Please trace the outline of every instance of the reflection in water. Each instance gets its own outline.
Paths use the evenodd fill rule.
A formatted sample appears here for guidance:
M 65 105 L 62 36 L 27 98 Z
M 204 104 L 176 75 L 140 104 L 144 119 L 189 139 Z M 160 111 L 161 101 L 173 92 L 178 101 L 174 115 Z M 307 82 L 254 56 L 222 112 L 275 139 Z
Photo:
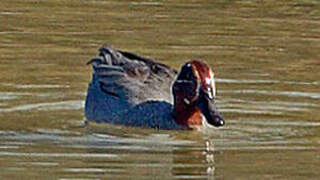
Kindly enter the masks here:
M 209 174 L 207 175 L 214 176 L 215 169 L 214 150 L 214 143 L 213 145 L 212 140 L 207 140 L 205 144 L 206 146 L 205 152 L 204 152 L 206 160 L 206 161 L 208 164 L 207 172 Z
M 0 153 L 0 158 L 20 158 L 24 159 L 27 158 L 30 160 L 13 163 L 9 169 L 13 170 L 22 166 L 32 167 L 53 168 L 61 169 L 62 172 L 72 175 L 100 174 L 100 173 L 112 175 L 116 177 L 131 177 L 135 175 L 150 177 L 158 176 L 160 172 L 161 177 L 180 179 L 214 179 L 215 166 L 214 155 L 214 150 L 212 140 L 204 141 L 202 145 L 199 142 L 187 140 L 175 140 L 168 134 L 152 134 L 145 136 L 130 134 L 134 137 L 126 137 L 103 134 L 98 134 L 74 136 L 64 136 L 59 132 L 55 135 L 54 131 L 48 130 L 49 134 L 45 134 L 45 130 L 41 130 L 42 134 L 29 134 L 14 133 L 11 135 L 6 135 L 4 139 L 2 138 L 1 144 L 5 144 L 8 142 L 15 144 L 15 148 L 7 151 L 4 148 Z M 35 146 L 47 147 L 41 150 L 37 148 L 37 152 L 20 152 L 26 148 L 35 149 Z M 66 166 L 63 165 L 65 161 L 73 162 Z M 43 143 L 50 141 L 52 145 L 44 145 Z M 82 164 L 74 161 L 78 159 L 82 159 Z M 75 148 L 75 151 L 68 153 L 66 152 Z
M 320 123 L 286 122 L 274 122 L 242 120 L 238 122 L 230 121 L 228 127 L 215 131 L 208 129 L 201 134 L 189 131 L 159 131 L 150 129 L 130 128 L 109 125 L 103 126 L 88 126 L 85 132 L 71 130 L 49 129 L 39 129 L 34 133 L 24 133 L 12 131 L 0 131 L 0 159 L 6 161 L 7 165 L 0 167 L 12 172 L 27 171 L 31 168 L 45 169 L 49 168 L 52 174 L 61 178 L 70 178 L 75 176 L 83 178 L 93 176 L 98 177 L 129 178 L 133 176 L 138 176 L 147 178 L 158 177 L 159 172 L 163 178 L 188 179 L 215 179 L 227 176 L 220 171 L 233 165 L 223 164 L 229 161 L 228 157 L 233 154 L 239 154 L 239 158 L 243 158 L 243 152 L 269 151 L 280 152 L 284 150 L 297 152 L 316 150 L 317 148 L 312 141 L 293 137 L 313 135 L 313 131 L 320 131 Z M 255 156 L 246 159 L 242 159 L 242 163 L 254 163 Z M 286 156 L 285 151 L 278 156 Z M 309 130 L 305 131 L 306 126 Z
M 133 176 L 138 176 L 147 178 L 158 177 L 159 172 L 163 178 L 188 179 L 218 179 L 227 176 L 220 170 L 234 166 L 228 162 L 235 153 L 242 159 L 242 163 L 261 166 L 260 161 L 254 162 L 255 156 L 249 158 L 245 152 L 277 152 L 280 157 L 285 157 L 287 151 L 300 152 L 311 152 L 319 148 L 312 141 L 293 137 L 313 135 L 313 131 L 320 131 L 320 123 L 286 122 L 267 122 L 263 121 L 253 122 L 249 120 L 242 120 L 235 124 L 232 120 L 227 127 L 215 132 L 208 129 L 201 134 L 189 131 L 159 131 L 150 129 L 130 128 L 108 125 L 101 127 L 100 125 L 87 127 L 85 132 L 48 129 L 39 129 L 34 133 L 24 133 L 11 131 L 0 131 L 0 159 L 7 161 L 6 167 L 2 167 L 13 172 L 22 171 L 28 171 L 28 168 L 47 168 L 52 169 L 52 173 L 62 178 L 79 177 L 90 177 L 93 173 L 95 177 L 108 177 L 129 178 Z M 310 130 L 305 132 L 305 126 Z

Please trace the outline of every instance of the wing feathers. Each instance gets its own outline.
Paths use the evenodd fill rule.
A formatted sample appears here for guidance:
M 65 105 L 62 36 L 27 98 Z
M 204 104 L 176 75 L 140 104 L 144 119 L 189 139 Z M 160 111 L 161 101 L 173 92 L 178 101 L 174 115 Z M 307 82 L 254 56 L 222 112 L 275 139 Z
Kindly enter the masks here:
M 100 87 L 104 92 L 117 97 L 132 101 L 132 104 L 140 103 L 150 99 L 155 100 L 164 100 L 168 102 L 172 102 L 171 91 L 171 86 L 177 72 L 164 64 L 157 63 L 150 59 L 128 52 L 115 50 L 109 46 L 101 46 L 99 56 L 92 59 L 87 63 L 92 65 L 94 70 L 94 74 L 101 86 Z

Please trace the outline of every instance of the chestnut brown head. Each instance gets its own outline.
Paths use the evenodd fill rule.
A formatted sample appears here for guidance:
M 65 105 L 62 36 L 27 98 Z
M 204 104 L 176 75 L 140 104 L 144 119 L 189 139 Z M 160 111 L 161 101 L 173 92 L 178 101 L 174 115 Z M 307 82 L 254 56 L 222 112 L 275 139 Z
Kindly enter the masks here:
M 215 104 L 216 92 L 214 74 L 210 67 L 205 63 L 198 61 L 194 60 L 187 63 L 182 67 L 173 86 L 174 103 L 175 109 L 175 113 L 181 113 L 184 111 L 190 111 L 194 110 L 199 109 L 201 113 L 205 118 L 208 124 L 218 127 L 223 126 L 225 122 L 218 111 Z M 185 113 L 188 114 L 188 112 Z

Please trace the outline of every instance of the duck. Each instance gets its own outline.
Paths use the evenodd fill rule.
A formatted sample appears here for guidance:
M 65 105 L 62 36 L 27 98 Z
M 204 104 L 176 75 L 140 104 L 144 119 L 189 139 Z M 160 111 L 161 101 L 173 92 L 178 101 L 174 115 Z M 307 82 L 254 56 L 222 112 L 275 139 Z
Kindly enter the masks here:
M 220 114 L 216 106 L 216 91 L 214 75 L 213 71 L 205 62 L 197 60 L 191 60 L 185 63 L 181 68 L 179 72 L 172 68 L 164 64 L 157 62 L 152 59 L 129 52 L 116 49 L 108 45 L 103 45 L 99 50 L 99 54 L 90 60 L 87 64 L 92 66 L 92 77 L 88 87 L 85 103 L 85 110 L 84 114 L 86 122 L 107 123 L 117 125 L 152 128 L 169 130 L 180 129 L 190 130 L 205 126 L 211 128 L 225 126 L 225 121 Z

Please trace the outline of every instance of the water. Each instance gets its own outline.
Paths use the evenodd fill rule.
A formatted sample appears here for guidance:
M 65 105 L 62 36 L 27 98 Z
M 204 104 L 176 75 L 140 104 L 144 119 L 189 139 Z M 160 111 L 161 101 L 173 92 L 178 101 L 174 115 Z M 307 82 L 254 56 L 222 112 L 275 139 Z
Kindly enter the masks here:
M 133 1 L 129 2 L 97 0 L 93 1 L 23 0 L 1 0 L 0 6 L 0 179 L 84 179 L 88 180 L 101 179 L 317 179 L 320 175 L 320 120 L 319 116 L 320 98 L 320 55 L 320 3 L 316 1 L 295 0 L 291 1 L 230 1 L 224 0 L 214 1 Z M 214 70 L 217 78 L 218 97 L 217 104 L 228 123 L 225 127 L 204 132 L 182 131 L 160 131 L 152 129 L 134 128 L 108 125 L 98 126 L 83 126 L 83 109 L 86 90 L 91 74 L 91 68 L 85 65 L 88 60 L 97 54 L 97 49 L 106 42 L 118 48 L 138 53 L 151 57 L 176 68 L 189 59 L 201 59 L 207 61 Z

